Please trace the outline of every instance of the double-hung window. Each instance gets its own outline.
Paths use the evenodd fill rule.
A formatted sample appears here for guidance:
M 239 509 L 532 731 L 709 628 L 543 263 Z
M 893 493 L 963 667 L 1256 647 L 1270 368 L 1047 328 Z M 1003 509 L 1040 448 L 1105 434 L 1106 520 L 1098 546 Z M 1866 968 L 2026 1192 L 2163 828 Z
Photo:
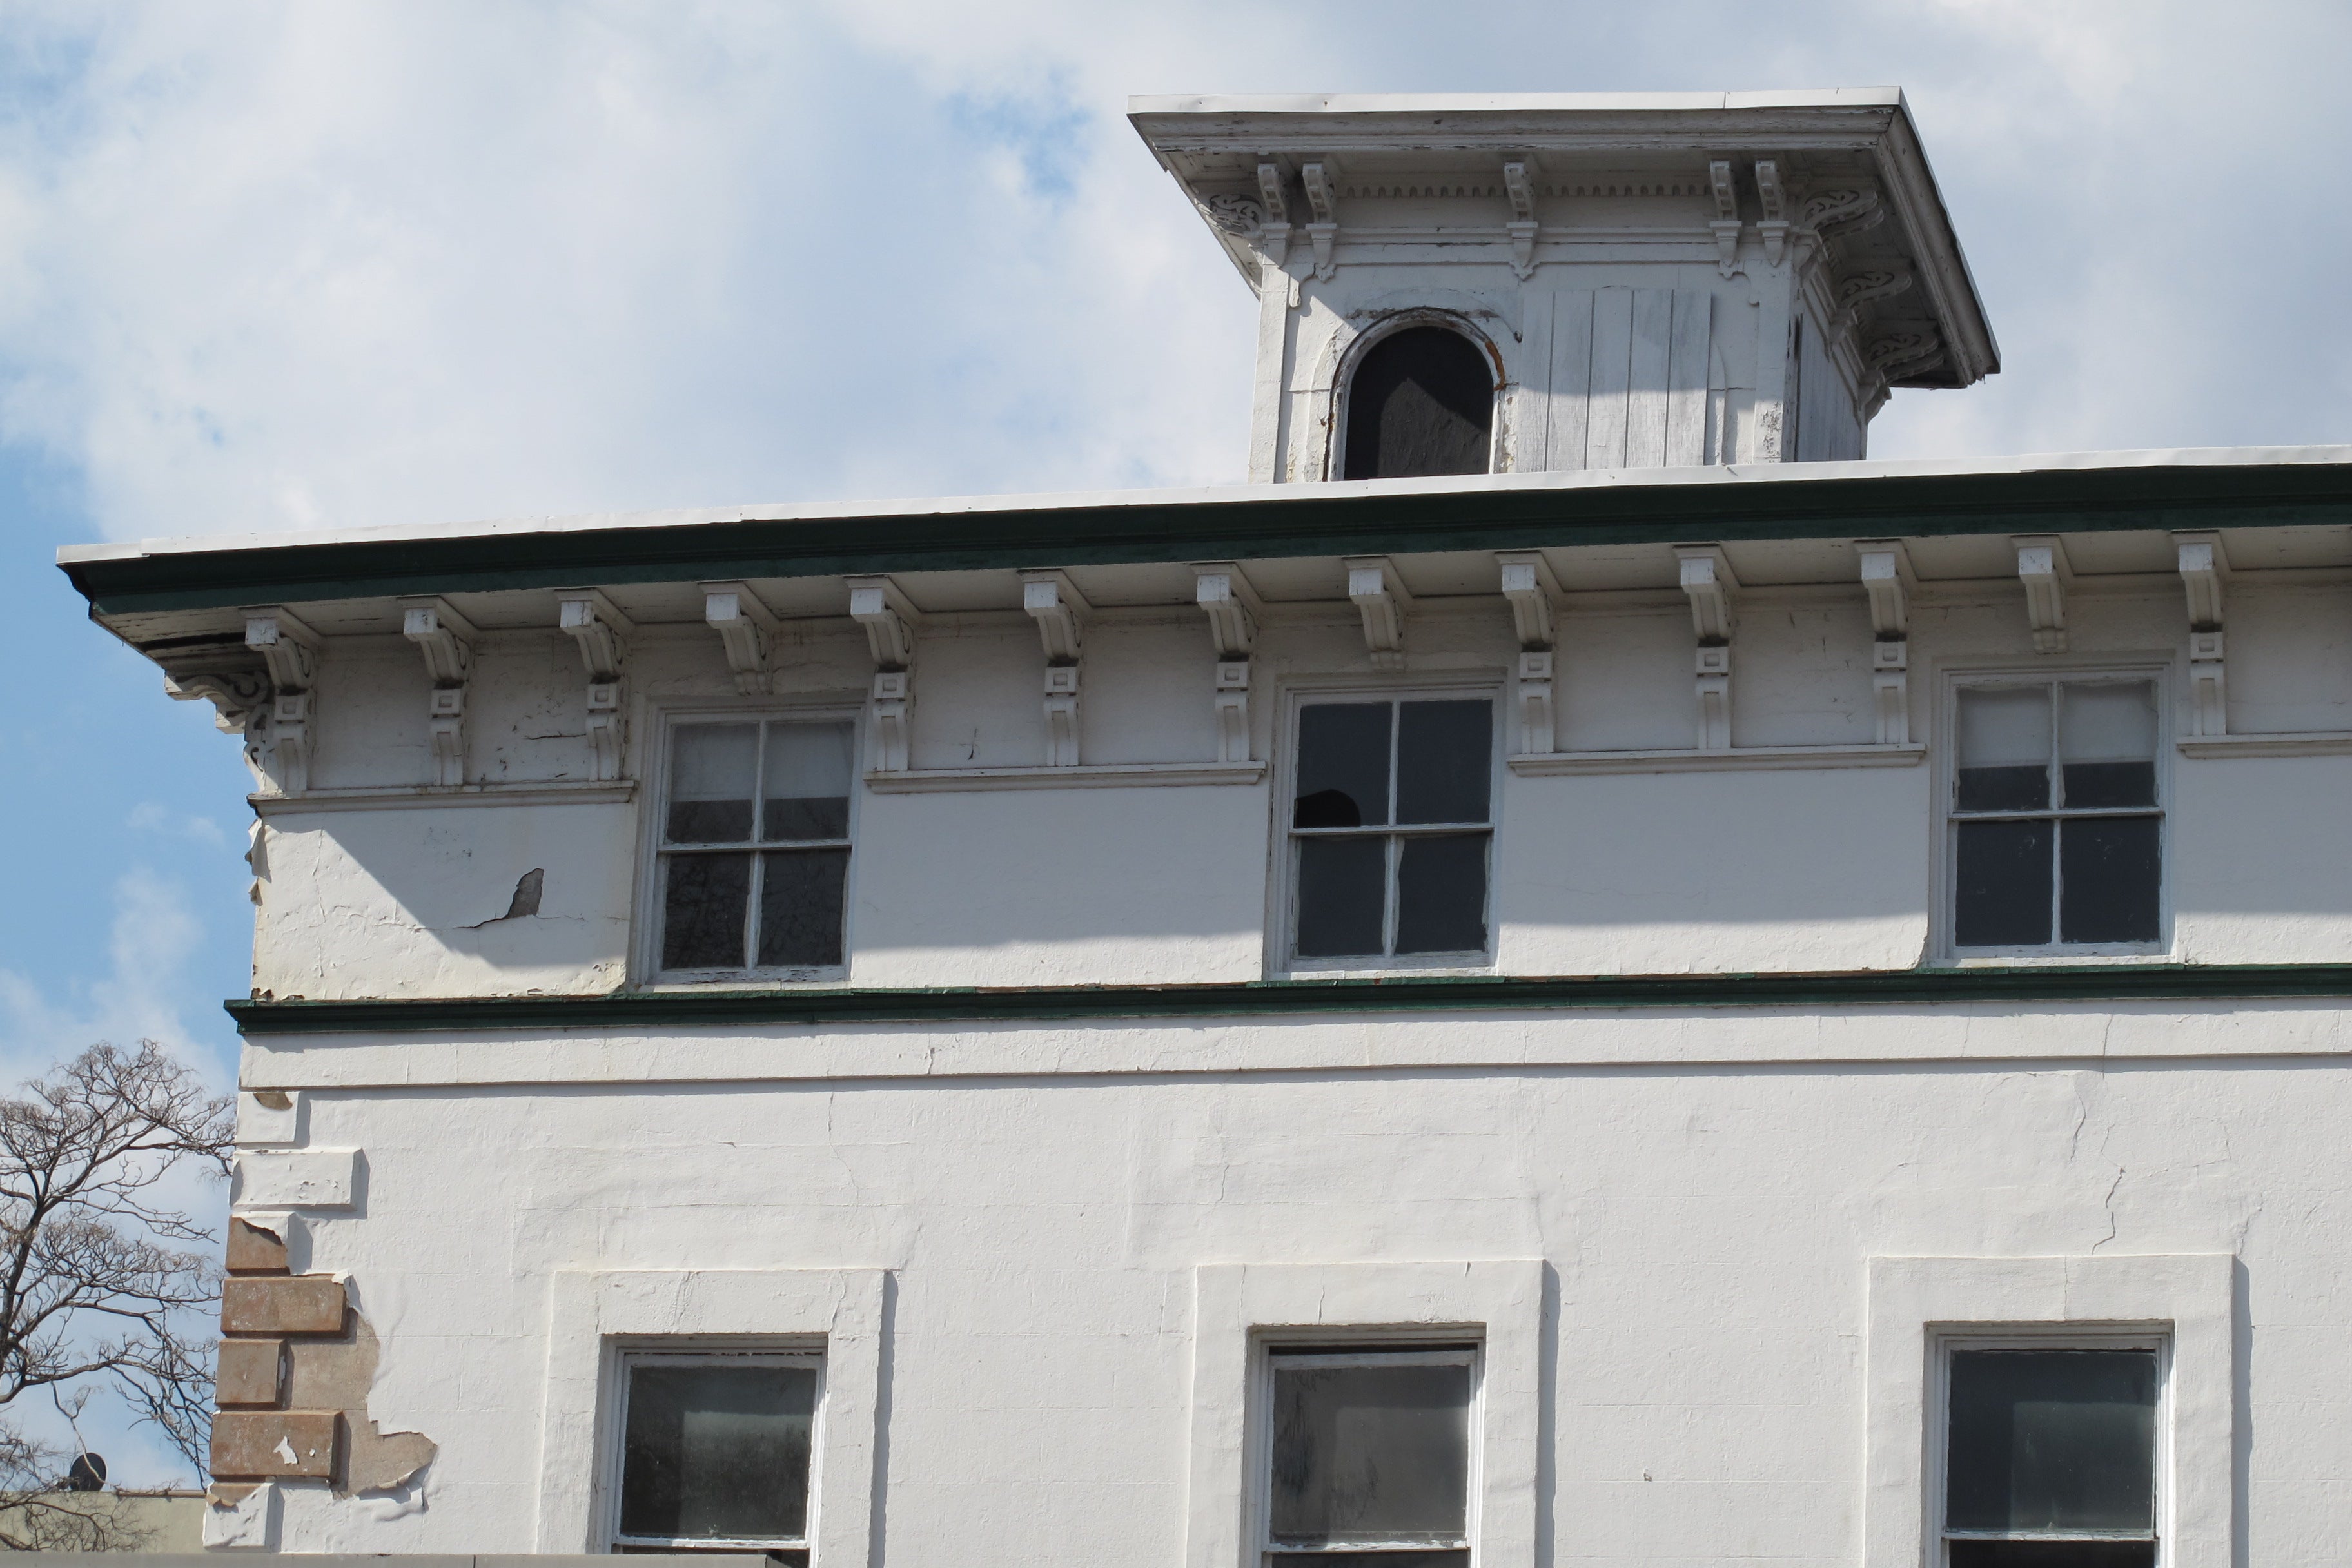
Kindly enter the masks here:
M 1492 818 L 1494 712 L 1490 699 L 1405 699 L 1309 702 L 1299 710 L 1291 823 L 1292 887 L 1291 957 L 1311 963 L 1483 959 L 1488 948 L 1488 893 Z
M 1963 685 L 1957 690 L 1956 753 L 1951 801 L 1952 942 L 1960 950 L 2050 951 L 2102 947 L 2147 949 L 2159 941 L 2163 825 L 2157 752 L 2156 687 L 2148 679 L 2080 679 Z
M 644 1552 L 696 1549 L 766 1552 L 783 1563 L 804 1568 L 808 1561 L 812 1458 L 824 1378 L 822 1353 L 623 1352 L 621 1362 L 620 1442 L 614 1551 Z
M 1408 1350 L 1274 1348 L 1267 1354 L 1266 1432 L 1259 1509 L 1261 1568 L 1468 1568 L 1471 1437 L 1478 1367 L 1475 1346 L 1451 1346 Z
M 661 882 L 659 968 L 667 977 L 692 979 L 761 974 L 783 978 L 837 971 L 844 963 L 844 899 L 850 857 L 849 823 L 854 730 L 848 722 L 772 720 L 763 721 L 680 721 L 671 729 L 658 856 Z
M 2155 1342 L 2062 1344 L 1955 1341 L 1944 1346 L 1946 1429 L 1941 1535 L 1946 1568 L 2154 1568 L 2159 1558 L 2158 1414 L 2162 1350 Z

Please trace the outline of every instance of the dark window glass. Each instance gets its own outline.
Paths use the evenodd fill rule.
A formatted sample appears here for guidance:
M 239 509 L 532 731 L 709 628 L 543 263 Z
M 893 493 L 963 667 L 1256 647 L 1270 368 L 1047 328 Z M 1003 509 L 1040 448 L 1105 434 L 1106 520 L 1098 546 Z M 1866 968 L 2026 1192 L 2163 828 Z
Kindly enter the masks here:
M 2050 806 L 2047 765 L 1958 769 L 1957 806 L 1961 812 L 1999 812 L 2041 810 Z
M 1349 382 L 1343 477 L 1349 479 L 1486 473 L 1489 469 L 1495 382 L 1486 356 L 1463 335 L 1437 326 L 1402 330 L 1376 344 L 1361 360 Z
M 2029 1541 L 1954 1540 L 1948 1542 L 1949 1568 L 2153 1568 L 2156 1548 L 2155 1541 Z
M 1389 822 L 1391 705 L 1384 703 L 1309 705 L 1300 711 L 1299 751 L 1294 826 L 1300 828 L 1377 826 Z
M 668 840 L 675 843 L 738 843 L 751 838 L 759 728 L 755 725 L 683 725 L 674 731 L 666 831 Z
M 1466 1550 L 1436 1550 L 1433 1551 L 1329 1552 L 1322 1551 L 1271 1553 L 1276 1561 L 1305 1568 L 1310 1563 L 1315 1568 L 1467 1568 L 1469 1554 Z
M 1955 898 L 1955 941 L 1962 946 L 2022 946 L 2048 944 L 2051 935 L 2053 822 L 2046 820 L 1963 822 L 1958 826 Z
M 2092 809 L 2151 805 L 2155 803 L 2155 765 L 2153 761 L 2093 763 L 2066 763 L 2062 767 L 2063 803 L 2069 808 Z
M 1287 1369 L 1277 1360 L 1275 1369 L 1270 1535 L 1278 1547 L 1456 1542 L 1465 1534 L 1470 1370 L 1466 1365 L 1370 1365 Z
M 1493 704 L 1484 700 L 1402 702 L 1400 706 L 1397 753 L 1397 822 L 1402 823 L 1464 823 L 1486 821 L 1489 808 Z
M 2072 818 L 2060 824 L 2061 941 L 2070 942 L 2148 942 L 2158 938 L 2160 873 L 2160 822 L 2156 816 Z
M 694 854 L 670 856 L 666 862 L 663 938 L 663 967 L 671 969 L 738 968 L 745 963 L 745 928 L 751 857 L 742 854 Z
M 841 963 L 845 878 L 849 855 L 847 849 L 815 849 L 763 856 L 758 963 L 763 966 L 799 967 L 832 966 Z
M 852 727 L 846 724 L 772 724 L 767 728 L 762 779 L 762 838 L 768 841 L 845 838 L 848 835 L 848 797 L 851 771 Z
M 2066 684 L 2060 690 L 2061 766 L 2064 805 L 2074 809 L 2152 805 L 2155 801 L 2155 723 L 2152 687 L 2144 682 Z
M 2048 765 L 2051 754 L 2051 694 L 2046 685 L 2018 689 L 1964 689 L 1958 693 L 1958 722 L 1957 808 L 1962 811 L 2039 810 L 2049 807 Z
M 802 1366 L 635 1366 L 629 1376 L 621 1505 L 621 1533 L 660 1540 L 735 1539 L 758 1540 L 798 1539 L 806 1533 L 811 1432 L 818 1382 L 814 1371 Z
M 1297 953 L 1305 958 L 1373 956 L 1382 954 L 1387 839 L 1380 837 L 1306 839 L 1299 841 Z
M 2152 1531 L 2154 1520 L 2154 1415 L 2157 1365 L 2153 1351 L 1958 1351 L 1951 1356 L 1946 1526 L 1956 1531 Z
M 1397 953 L 1483 952 L 1486 942 L 1486 915 L 1488 835 L 1468 834 L 1403 839 L 1399 871 Z

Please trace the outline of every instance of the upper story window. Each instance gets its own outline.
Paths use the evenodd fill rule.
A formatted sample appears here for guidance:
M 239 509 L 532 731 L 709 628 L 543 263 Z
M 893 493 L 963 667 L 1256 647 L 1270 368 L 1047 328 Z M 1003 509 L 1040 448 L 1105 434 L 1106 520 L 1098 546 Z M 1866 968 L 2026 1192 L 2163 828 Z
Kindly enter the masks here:
M 796 1568 L 807 1565 L 813 1437 L 823 1383 L 823 1355 L 816 1353 L 678 1353 L 630 1351 L 621 1359 L 622 1435 L 614 1551 L 668 1551 L 693 1548 L 765 1552 Z
M 1974 1345 L 1964 1342 L 1947 1346 L 1945 1472 L 1941 1530 L 1947 1568 L 2153 1568 L 2158 1553 L 2157 1416 L 2160 1353 L 2152 1344 L 2066 1347 L 2025 1343 Z
M 849 808 L 854 737 L 849 722 L 772 720 L 762 722 L 680 721 L 670 731 L 667 780 L 661 817 L 659 968 L 671 978 L 712 978 L 758 973 L 785 979 L 838 970 L 844 962 L 844 904 L 849 858 Z
M 1292 958 L 1308 962 L 1484 959 L 1488 947 L 1488 866 L 1492 830 L 1494 704 L 1483 699 L 1393 699 L 1310 702 L 1299 709 L 1292 816 Z
M 1264 1568 L 1468 1568 L 1471 1413 L 1475 1391 L 1476 1351 L 1469 1346 L 1422 1350 L 1273 1350 L 1269 1354 L 1270 1391 L 1260 1550 Z
M 1967 685 L 1957 690 L 1957 760 L 1952 786 L 1953 942 L 1959 949 L 2012 951 L 2120 948 L 2144 951 L 2159 940 L 2163 823 L 2156 747 L 2156 687 L 2147 679 L 2079 679 Z
M 1490 471 L 1496 383 L 1486 355 L 1464 335 L 1439 326 L 1404 328 L 1379 342 L 1360 360 L 1348 386 L 1343 478 L 1349 479 L 1478 474 Z

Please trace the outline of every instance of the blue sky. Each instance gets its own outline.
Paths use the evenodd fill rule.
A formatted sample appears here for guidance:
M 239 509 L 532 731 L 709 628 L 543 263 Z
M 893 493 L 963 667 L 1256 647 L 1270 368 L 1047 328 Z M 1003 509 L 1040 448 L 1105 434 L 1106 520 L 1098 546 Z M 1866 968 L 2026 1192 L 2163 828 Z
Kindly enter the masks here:
M 666 506 L 1235 480 L 1243 465 L 1253 311 L 1245 289 L 1119 118 L 1128 93 L 1701 89 L 1899 85 L 1906 89 L 2005 353 L 2005 373 L 1968 394 L 1900 394 L 1873 430 L 1879 457 L 2352 439 L 2352 296 L 2336 279 L 2352 220 L 2338 186 L 2352 11 L 2333 0 L 1969 0 L 1580 3 L 1012 0 L 597 0 L 484 6 L 461 0 L 0 0 L 0 546 L 17 590 L 7 624 L 19 685 L 0 760 L 8 900 L 0 910 L 0 1064 L 21 1075 L 95 1038 L 166 1037 L 226 1083 L 235 1044 L 217 1002 L 245 990 L 244 768 L 204 706 L 167 702 L 155 672 L 88 625 L 50 555 L 69 541 Z

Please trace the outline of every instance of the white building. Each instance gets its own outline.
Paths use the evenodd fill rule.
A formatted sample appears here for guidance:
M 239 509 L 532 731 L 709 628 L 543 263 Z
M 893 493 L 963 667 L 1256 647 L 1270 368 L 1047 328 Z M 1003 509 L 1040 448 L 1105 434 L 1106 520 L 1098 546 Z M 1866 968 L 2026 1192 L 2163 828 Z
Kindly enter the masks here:
M 732 1543 L 816 1563 L 1429 1568 L 1773 1561 L 1789 1568 L 2231 1568 L 2341 1559 L 2352 1352 L 2328 1303 L 2352 1249 L 2341 1128 L 2351 1118 L 2352 451 L 2296 449 L 1870 464 L 1866 421 L 1895 388 L 1965 385 L 1996 368 L 1993 342 L 1898 94 L 1732 98 L 1144 101 L 1134 119 L 1259 297 L 1253 485 L 1204 491 L 702 511 L 70 549 L 62 563 L 100 621 L 243 736 L 256 771 L 254 994 L 231 1005 L 247 1042 L 212 1540 L 289 1551 L 551 1552 Z

